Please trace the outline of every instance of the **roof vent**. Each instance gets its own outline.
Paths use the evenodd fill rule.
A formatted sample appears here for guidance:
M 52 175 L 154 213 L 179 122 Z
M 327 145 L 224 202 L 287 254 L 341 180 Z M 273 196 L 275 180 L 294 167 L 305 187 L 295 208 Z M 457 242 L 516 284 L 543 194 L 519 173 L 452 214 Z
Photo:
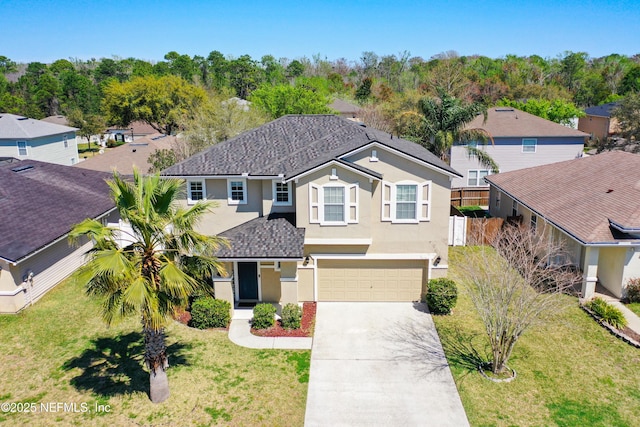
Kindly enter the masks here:
M 19 117 L 17 120 L 21 121 L 28 120 L 28 118 L 26 117 Z
M 514 110 L 513 108 L 509 107 L 499 107 L 494 110 L 497 112 L 513 112 Z
M 17 173 L 26 171 L 34 168 L 34 166 L 32 165 L 22 165 L 24 166 L 20 166 L 10 169 L 14 172 L 18 172 Z
M 612 192 L 615 190 L 611 189 L 608 189 L 606 192 L 607 194 Z

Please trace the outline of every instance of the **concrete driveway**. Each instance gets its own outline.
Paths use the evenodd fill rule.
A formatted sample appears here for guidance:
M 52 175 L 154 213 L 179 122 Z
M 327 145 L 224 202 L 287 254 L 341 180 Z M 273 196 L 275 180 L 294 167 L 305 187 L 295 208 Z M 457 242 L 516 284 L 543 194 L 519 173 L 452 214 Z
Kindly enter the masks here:
M 328 303 L 320 302 L 317 308 L 315 332 L 313 340 L 305 426 L 446 426 L 465 426 L 469 425 L 432 320 L 423 304 L 405 303 Z

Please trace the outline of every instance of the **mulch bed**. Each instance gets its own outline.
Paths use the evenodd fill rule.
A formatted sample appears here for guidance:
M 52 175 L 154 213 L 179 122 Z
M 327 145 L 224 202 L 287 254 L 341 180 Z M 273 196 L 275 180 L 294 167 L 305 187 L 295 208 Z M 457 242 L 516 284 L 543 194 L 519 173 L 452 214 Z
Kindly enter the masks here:
M 313 335 L 313 329 L 315 324 L 316 306 L 316 302 L 305 302 L 303 305 L 303 309 L 301 321 L 301 328 L 294 330 L 287 330 L 282 327 L 280 319 L 279 319 L 273 327 L 266 329 L 255 329 L 251 328 L 251 333 L 258 336 L 267 337 L 309 337 Z

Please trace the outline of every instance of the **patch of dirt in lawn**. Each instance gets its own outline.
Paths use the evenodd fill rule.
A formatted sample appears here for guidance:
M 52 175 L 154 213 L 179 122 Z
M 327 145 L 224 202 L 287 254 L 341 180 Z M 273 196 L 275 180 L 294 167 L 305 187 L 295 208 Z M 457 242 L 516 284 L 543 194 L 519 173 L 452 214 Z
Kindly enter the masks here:
M 282 327 L 280 319 L 279 319 L 273 327 L 266 329 L 255 329 L 251 328 L 251 333 L 258 336 L 269 337 L 308 337 L 313 336 L 313 331 L 315 323 L 316 307 L 316 302 L 303 302 L 303 308 L 300 329 L 291 330 L 287 330 Z

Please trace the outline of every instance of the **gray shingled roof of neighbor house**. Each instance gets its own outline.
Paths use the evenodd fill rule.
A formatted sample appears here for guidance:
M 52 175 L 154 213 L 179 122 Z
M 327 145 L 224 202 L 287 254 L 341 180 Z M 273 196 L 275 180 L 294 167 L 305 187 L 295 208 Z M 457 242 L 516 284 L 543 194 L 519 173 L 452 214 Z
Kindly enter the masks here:
M 390 147 L 418 160 L 425 162 L 448 174 L 462 176 L 435 155 L 416 143 L 404 140 L 334 115 L 288 115 L 209 148 L 163 171 L 162 175 L 173 176 L 200 176 L 233 175 L 276 176 L 283 174 L 285 179 L 305 172 L 374 142 Z
M 600 105 L 587 108 L 584 110 L 587 115 L 592 116 L 607 117 L 611 117 L 612 110 L 620 105 L 620 102 L 613 102 Z
M 115 205 L 110 196 L 110 191 L 106 181 L 112 174 L 29 160 L 3 159 L 0 164 L 0 257 L 11 262 L 16 262 L 35 251 L 44 247 L 69 233 L 73 225 L 87 218 L 96 218 L 114 209 Z
M 256 218 L 219 234 L 219 236 L 228 239 L 231 247 L 221 247 L 215 255 L 220 259 L 256 259 L 260 258 L 279 259 L 301 259 L 303 255 L 305 229 L 294 227 L 295 214 L 272 214 L 270 215 Z
M 640 243 L 640 239 L 620 232 L 610 225 L 612 221 L 629 230 L 640 229 L 640 155 L 619 151 L 612 151 L 582 158 L 493 175 L 485 177 L 491 184 L 511 196 L 558 227 L 564 230 L 585 244 L 610 243 L 629 241 Z
M 12 114 L 4 113 L 0 113 L 0 139 L 31 139 L 45 136 L 68 133 L 77 131 L 77 128 L 66 126 Z
M 468 129 L 481 128 L 490 133 L 492 137 L 586 137 L 590 135 L 583 132 L 539 117 L 511 107 L 494 107 L 487 110 L 486 123 L 483 115 L 477 117 L 464 128 Z

